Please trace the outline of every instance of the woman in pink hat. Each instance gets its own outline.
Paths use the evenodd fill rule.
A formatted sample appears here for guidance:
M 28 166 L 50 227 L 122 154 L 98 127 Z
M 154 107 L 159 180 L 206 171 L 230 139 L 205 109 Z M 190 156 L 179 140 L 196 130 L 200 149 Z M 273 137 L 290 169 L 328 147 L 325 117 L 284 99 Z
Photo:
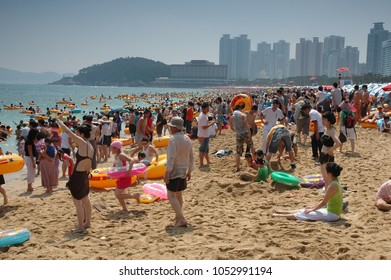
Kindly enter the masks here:
M 114 157 L 114 167 L 121 167 L 126 166 L 128 161 L 128 172 L 126 177 L 120 178 L 116 181 L 117 186 L 115 190 L 115 194 L 122 207 L 122 210 L 126 212 L 128 211 L 126 205 L 125 199 L 129 199 L 133 198 L 139 201 L 140 194 L 136 193 L 137 194 L 126 194 L 126 190 L 131 184 L 131 178 L 130 174 L 134 163 L 133 159 L 124 154 L 121 150 L 123 146 L 122 142 L 118 141 L 113 141 L 110 146 L 111 146 L 111 150 Z

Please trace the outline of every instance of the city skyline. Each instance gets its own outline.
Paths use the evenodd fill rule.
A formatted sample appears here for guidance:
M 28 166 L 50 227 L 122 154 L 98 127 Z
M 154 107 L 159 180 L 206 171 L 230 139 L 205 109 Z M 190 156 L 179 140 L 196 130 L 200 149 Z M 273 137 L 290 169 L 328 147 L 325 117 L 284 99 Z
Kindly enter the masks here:
M 100 64 L 121 57 L 143 57 L 170 64 L 180 64 L 197 58 L 219 63 L 219 39 L 224 34 L 231 34 L 236 37 L 246 33 L 251 41 L 251 50 L 257 50 L 257 43 L 266 42 L 272 44 L 281 40 L 290 43 L 290 57 L 295 58 L 295 46 L 301 38 L 310 39 L 317 37 L 323 42 L 324 38 L 332 35 L 345 37 L 345 46 L 358 47 L 360 53 L 359 62 L 366 63 L 367 36 L 374 22 L 384 22 L 384 29 L 391 30 L 388 13 L 391 7 L 391 0 L 376 0 L 371 2 L 350 0 L 344 1 L 331 0 L 326 2 L 304 0 L 299 3 L 286 0 L 266 1 L 246 0 L 242 1 L 222 0 L 209 1 L 201 0 L 195 2 L 174 0 L 168 1 L 156 1 L 152 0 L 140 1 L 59 1 L 39 0 L 35 1 L 19 0 L 2 0 L 0 4 L 0 35 L 0 67 L 21 71 L 32 72 L 52 71 L 63 74 L 68 73 L 77 73 L 80 69 L 96 64 Z

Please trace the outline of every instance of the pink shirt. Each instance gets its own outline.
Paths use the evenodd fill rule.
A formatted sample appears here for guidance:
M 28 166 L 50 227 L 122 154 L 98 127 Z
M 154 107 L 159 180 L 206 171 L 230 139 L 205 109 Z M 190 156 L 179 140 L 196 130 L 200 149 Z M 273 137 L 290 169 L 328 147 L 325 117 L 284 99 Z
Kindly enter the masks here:
M 391 201 L 391 180 L 387 181 L 381 185 L 376 195 L 376 199 L 381 199 L 388 203 L 390 203 Z

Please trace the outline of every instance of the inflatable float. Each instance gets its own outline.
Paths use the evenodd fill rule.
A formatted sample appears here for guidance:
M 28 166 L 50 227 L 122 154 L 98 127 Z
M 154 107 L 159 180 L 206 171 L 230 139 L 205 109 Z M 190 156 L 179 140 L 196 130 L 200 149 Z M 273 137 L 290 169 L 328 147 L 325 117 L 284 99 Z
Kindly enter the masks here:
M 81 106 L 88 106 L 88 102 L 83 102 L 82 101 Z
M 304 176 L 300 179 L 300 183 L 301 187 L 311 188 L 314 187 L 322 187 L 326 184 L 325 183 L 321 174 L 317 174 L 313 175 L 310 175 Z
M 115 179 L 127 177 L 128 170 L 128 166 L 123 166 L 125 167 L 112 167 L 108 168 L 107 173 L 110 178 Z M 142 163 L 137 163 L 135 164 L 134 164 L 130 173 L 130 176 L 133 176 L 142 174 L 147 170 L 146 166 Z
M 298 178 L 290 174 L 282 172 L 272 172 L 271 175 L 272 180 L 278 183 L 280 183 L 289 186 L 295 187 L 299 185 L 300 181 Z
M 26 228 L 15 228 L 17 229 L 13 229 L 2 231 L 0 231 L 0 247 L 6 247 L 23 243 L 28 240 L 29 240 L 30 236 L 30 231 Z
M 130 131 L 129 127 L 127 127 L 124 129 L 124 133 L 128 135 L 132 134 L 130 132 Z
M 90 177 L 89 182 L 90 188 L 99 189 L 103 189 L 116 188 L 116 183 L 117 179 L 111 178 L 108 175 L 108 169 L 106 168 L 99 168 L 90 172 Z M 137 176 L 133 176 L 131 179 L 131 185 L 133 185 L 137 180 Z
M 378 122 L 370 122 L 364 121 L 361 123 L 361 127 L 366 128 L 378 128 L 377 123 Z
M 0 158 L 0 174 L 6 174 L 15 172 L 19 171 L 23 168 L 24 164 L 24 160 L 21 156 L 13 154 L 9 155 L 1 155 Z
M 167 193 L 167 189 L 165 185 L 164 184 L 156 183 L 150 183 L 142 186 L 142 188 L 145 194 L 148 194 L 161 199 L 167 200 L 168 198 Z
M 237 94 L 232 100 L 230 104 L 231 109 L 233 110 L 235 106 L 241 104 L 239 103 L 244 103 L 245 106 L 242 112 L 250 111 L 253 105 L 253 101 L 250 96 L 249 96 L 246 94 Z
M 83 111 L 80 109 L 73 109 L 69 111 L 71 112 L 69 113 L 73 113 L 73 114 L 77 113 L 81 113 Z
M 259 127 L 264 125 L 262 121 L 263 120 L 258 119 L 260 120 L 255 120 L 255 124 Z
M 166 159 L 167 155 L 165 154 L 163 155 L 159 155 L 158 159 L 158 163 L 159 164 L 155 165 L 155 159 L 154 157 L 151 161 L 151 165 L 148 167 L 147 168 L 146 172 L 143 174 L 137 175 L 140 177 L 138 178 L 147 179 L 159 179 L 163 178 L 166 171 Z
M 113 142 L 114 140 L 119 141 L 124 145 L 122 146 L 127 146 L 133 144 L 134 141 L 133 138 L 123 139 L 113 138 Z
M 154 146 L 158 148 L 167 147 L 169 143 L 170 137 L 171 136 L 164 136 L 160 137 L 154 138 L 152 142 Z
M 140 194 L 139 201 L 140 203 L 147 204 L 151 203 L 158 199 L 159 198 L 149 194 L 142 194 L 141 196 Z

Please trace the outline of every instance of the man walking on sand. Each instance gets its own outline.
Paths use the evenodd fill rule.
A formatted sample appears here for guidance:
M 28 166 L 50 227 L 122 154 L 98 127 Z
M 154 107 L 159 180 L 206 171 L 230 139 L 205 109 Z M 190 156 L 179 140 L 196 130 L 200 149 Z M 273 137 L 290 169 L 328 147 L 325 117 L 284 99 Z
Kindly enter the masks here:
M 167 155 L 166 172 L 164 176 L 164 180 L 166 184 L 168 194 L 168 198 L 172 208 L 175 213 L 175 222 L 174 226 L 181 227 L 187 227 L 187 221 L 183 214 L 183 198 L 182 193 L 187 187 L 187 181 L 191 179 L 191 174 L 194 168 L 194 159 L 192 142 L 188 136 L 183 133 L 183 126 L 184 122 L 182 118 L 178 117 L 173 117 L 168 125 L 170 130 L 171 136 L 167 150 Z
M 243 153 L 244 149 L 243 144 L 244 146 L 245 142 L 251 151 L 253 158 L 255 155 L 255 151 L 251 135 L 250 128 L 247 121 L 247 115 L 240 111 L 241 107 L 240 105 L 235 105 L 233 115 L 230 117 L 229 122 L 231 128 L 236 134 L 236 172 L 240 171 L 240 159 Z
M 209 154 L 209 141 L 210 137 L 209 128 L 211 126 L 216 122 L 214 121 L 209 121 L 208 118 L 207 113 L 208 115 L 210 107 L 208 103 L 203 103 L 201 106 L 201 112 L 198 118 L 198 129 L 197 136 L 200 144 L 199 149 L 199 160 L 200 168 L 204 167 L 204 158 L 206 161 L 206 165 L 209 166 L 210 162 L 208 152 Z

